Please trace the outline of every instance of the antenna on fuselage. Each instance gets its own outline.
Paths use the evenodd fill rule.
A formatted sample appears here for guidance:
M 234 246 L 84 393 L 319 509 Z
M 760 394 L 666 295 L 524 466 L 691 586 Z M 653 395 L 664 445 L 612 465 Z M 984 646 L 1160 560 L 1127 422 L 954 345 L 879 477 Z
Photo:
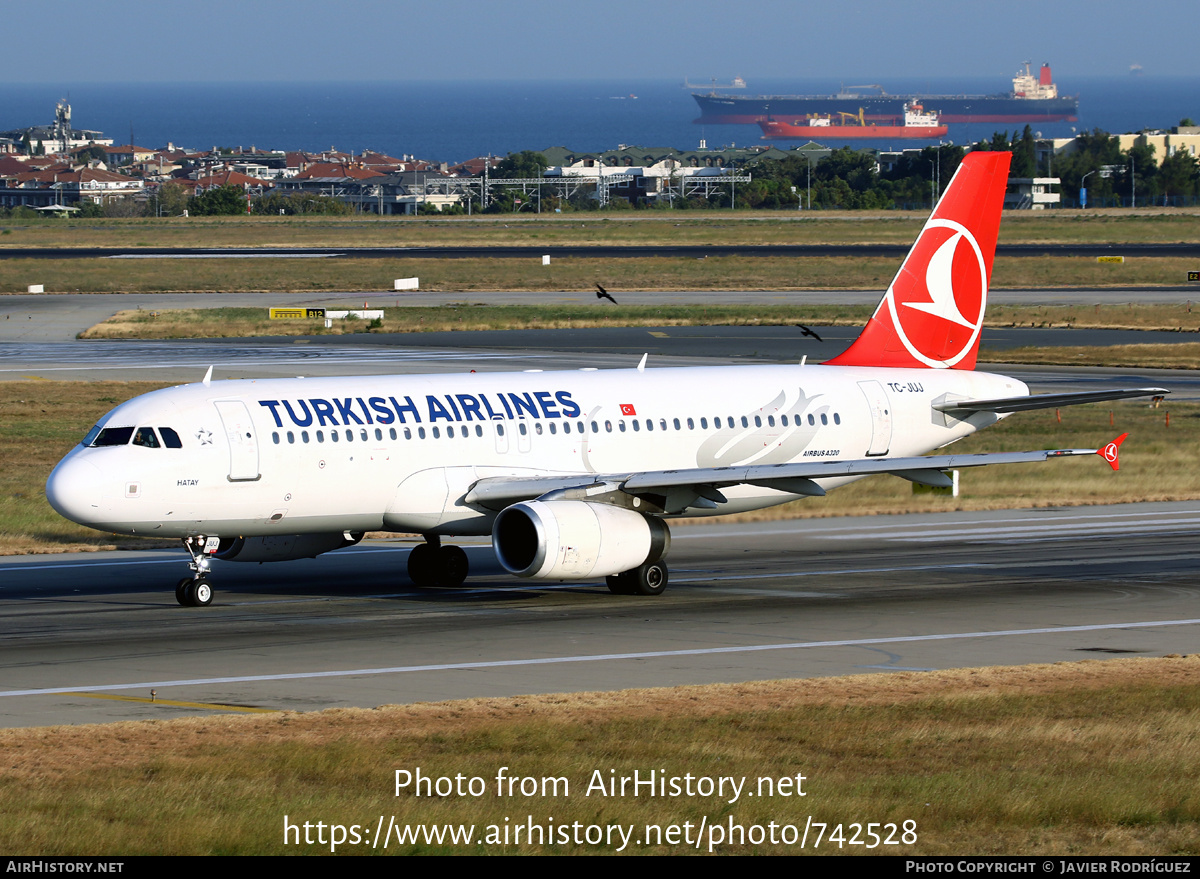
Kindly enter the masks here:
M 637 367 L 637 372 L 643 372 L 645 368 L 647 362 L 648 356 L 648 352 L 644 353 Z
M 212 376 L 213 368 L 211 364 L 202 380 L 202 384 L 206 387 L 210 385 Z

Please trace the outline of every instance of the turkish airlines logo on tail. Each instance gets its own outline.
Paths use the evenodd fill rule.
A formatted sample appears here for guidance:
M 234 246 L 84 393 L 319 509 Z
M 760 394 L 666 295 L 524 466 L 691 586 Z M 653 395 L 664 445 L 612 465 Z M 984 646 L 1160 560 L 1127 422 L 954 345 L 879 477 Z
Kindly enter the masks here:
M 952 367 L 973 350 L 983 324 L 988 288 L 988 270 L 980 246 L 969 229 L 954 220 L 936 218 L 929 221 L 886 295 L 892 322 L 902 343 L 914 358 L 930 367 Z

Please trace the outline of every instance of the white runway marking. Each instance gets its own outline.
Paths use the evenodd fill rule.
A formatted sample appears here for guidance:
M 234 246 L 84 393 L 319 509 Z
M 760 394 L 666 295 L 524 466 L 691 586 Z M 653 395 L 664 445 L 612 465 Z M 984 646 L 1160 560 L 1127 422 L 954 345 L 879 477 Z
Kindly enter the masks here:
M 980 632 L 968 632 L 861 639 L 854 639 L 659 651 L 452 663 L 344 670 L 151 681 L 132 683 L 0 691 L 0 697 L 99 692 L 151 688 L 370 676 L 440 671 L 471 670 L 579 663 L 747 653 L 785 650 L 925 642 L 965 639 L 1072 633 L 1111 630 L 1182 626 L 1200 624 L 1200 619 L 1146 621 Z

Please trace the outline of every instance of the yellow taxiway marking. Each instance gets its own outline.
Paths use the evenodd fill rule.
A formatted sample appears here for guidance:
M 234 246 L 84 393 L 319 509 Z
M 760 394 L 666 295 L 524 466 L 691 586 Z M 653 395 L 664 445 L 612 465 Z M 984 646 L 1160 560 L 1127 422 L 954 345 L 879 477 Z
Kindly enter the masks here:
M 664 338 L 668 337 L 668 333 L 657 331 L 648 331 L 651 336 L 659 338 Z
M 212 703 L 187 702 L 145 697 L 126 696 L 96 693 L 68 692 L 61 695 L 89 698 L 104 699 L 116 701 L 135 702 L 175 707 L 196 708 L 208 710 L 254 713 L 274 713 L 276 709 L 263 708 Z

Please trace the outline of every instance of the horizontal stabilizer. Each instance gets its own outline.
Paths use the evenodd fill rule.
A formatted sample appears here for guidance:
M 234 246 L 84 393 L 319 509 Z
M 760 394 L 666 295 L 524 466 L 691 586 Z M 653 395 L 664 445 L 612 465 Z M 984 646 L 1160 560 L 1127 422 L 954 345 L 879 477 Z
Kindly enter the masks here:
M 1074 392 L 1031 395 L 983 400 L 963 400 L 934 403 L 933 409 L 944 412 L 984 412 L 1007 413 L 1141 397 L 1161 397 L 1171 392 L 1165 388 L 1138 388 L 1134 389 L 1118 389 L 1103 391 Z

